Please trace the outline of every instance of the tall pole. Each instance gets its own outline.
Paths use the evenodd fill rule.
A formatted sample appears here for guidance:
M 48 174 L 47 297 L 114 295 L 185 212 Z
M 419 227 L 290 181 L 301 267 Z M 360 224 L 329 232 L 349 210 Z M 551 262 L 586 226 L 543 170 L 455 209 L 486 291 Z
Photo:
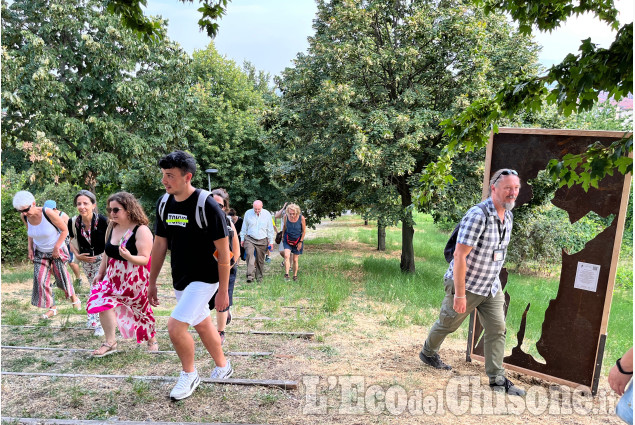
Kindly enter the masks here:
M 218 169 L 206 169 L 206 172 L 208 176 L 208 190 L 211 191 L 211 174 L 216 174 L 218 171 Z

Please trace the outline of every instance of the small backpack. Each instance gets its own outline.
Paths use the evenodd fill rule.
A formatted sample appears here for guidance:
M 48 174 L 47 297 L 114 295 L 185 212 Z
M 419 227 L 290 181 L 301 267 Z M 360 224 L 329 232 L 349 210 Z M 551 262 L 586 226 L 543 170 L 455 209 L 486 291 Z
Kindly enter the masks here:
M 76 233 L 76 223 L 78 218 L 78 216 L 73 216 L 71 220 L 71 226 L 69 230 L 69 236 L 70 238 L 72 234 L 73 235 L 71 239 L 70 240 L 70 245 L 71 245 L 78 251 L 76 252 L 80 252 L 80 250 L 78 240 Z M 74 233 L 71 233 L 71 229 Z
M 197 201 L 195 216 L 196 222 L 199 228 L 203 230 L 207 230 L 208 226 L 207 218 L 205 214 L 205 203 L 207 199 L 211 194 L 211 192 L 201 189 Z M 224 215 L 229 237 L 228 239 L 231 258 L 230 262 L 233 266 L 235 260 L 233 257 L 233 232 L 229 223 L 230 219 L 226 214 Z M 158 209 L 158 213 L 160 218 L 165 222 L 164 212 L 165 214 L 165 207 L 170 196 L 167 192 L 161 199 Z M 217 250 L 214 253 L 215 259 L 217 255 Z
M 207 219 L 205 213 L 205 203 L 207 199 L 212 193 L 201 189 L 198 197 L 195 215 L 196 222 L 200 229 L 206 230 L 208 226 Z M 165 221 L 164 213 L 165 211 L 165 207 L 170 196 L 167 192 L 163 196 L 159 204 L 158 211 L 160 218 Z
M 449 263 L 453 260 L 453 256 L 456 246 L 460 224 L 459 222 L 454 229 L 444 249 L 444 255 L 447 262 Z M 476 204 L 483 212 L 486 218 L 489 216 L 487 209 L 483 203 Z

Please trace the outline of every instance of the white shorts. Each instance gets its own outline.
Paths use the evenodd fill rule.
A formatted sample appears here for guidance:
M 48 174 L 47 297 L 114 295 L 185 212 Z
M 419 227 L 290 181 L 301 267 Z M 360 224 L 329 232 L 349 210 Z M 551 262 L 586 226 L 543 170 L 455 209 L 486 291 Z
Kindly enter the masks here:
M 213 284 L 197 281 L 192 282 L 182 291 L 174 290 L 177 301 L 177 305 L 171 313 L 171 317 L 181 322 L 187 323 L 193 326 L 197 325 L 207 318 L 210 314 L 208 303 L 219 287 L 219 282 Z

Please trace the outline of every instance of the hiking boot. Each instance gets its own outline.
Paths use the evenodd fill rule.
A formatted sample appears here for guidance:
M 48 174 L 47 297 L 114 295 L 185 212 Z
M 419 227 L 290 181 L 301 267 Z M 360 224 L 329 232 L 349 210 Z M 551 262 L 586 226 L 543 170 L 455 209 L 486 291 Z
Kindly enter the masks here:
M 444 363 L 440 358 L 438 354 L 436 354 L 433 356 L 427 356 L 420 351 L 419 357 L 422 362 L 428 365 L 437 369 L 446 370 L 451 370 L 452 367 Z
M 503 376 L 497 376 L 495 379 L 495 383 L 490 383 L 490 388 L 495 392 L 506 393 L 510 395 L 519 396 L 523 396 L 527 393 L 522 389 L 517 387 L 509 380 Z
M 221 339 L 221 345 L 223 345 L 225 340 L 225 332 L 223 331 L 219 331 L 219 335 Z
M 230 360 L 227 360 L 227 362 L 226 366 L 222 368 L 217 366 L 215 367 L 210 376 L 211 379 L 227 379 L 233 374 L 233 370 L 231 366 Z
M 173 400 L 180 400 L 189 397 L 194 391 L 200 383 L 200 379 L 197 371 L 189 373 L 182 371 L 181 372 L 179 379 L 177 383 L 171 391 L 170 396 Z

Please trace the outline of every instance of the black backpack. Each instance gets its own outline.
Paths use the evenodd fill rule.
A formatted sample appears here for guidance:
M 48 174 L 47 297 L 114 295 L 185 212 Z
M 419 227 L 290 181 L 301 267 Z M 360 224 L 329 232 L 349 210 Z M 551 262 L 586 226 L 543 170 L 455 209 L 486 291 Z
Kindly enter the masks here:
M 42 207 L 42 212 L 45 219 L 57 230 L 58 234 L 60 234 L 61 230 L 55 225 L 49 217 L 46 212 L 47 208 L 46 207 Z M 65 244 L 69 245 L 70 241 L 70 230 L 65 240 Z M 21 214 L 21 217 L 25 225 L 27 225 L 27 220 L 25 216 Z M 61 211 L 59 211 L 59 216 L 62 217 L 64 213 Z
M 447 262 L 449 263 L 453 260 L 453 256 L 456 246 L 460 224 L 459 222 L 454 229 L 444 249 L 444 255 Z M 487 209 L 483 203 L 476 204 L 483 212 L 487 219 L 488 215 Z

